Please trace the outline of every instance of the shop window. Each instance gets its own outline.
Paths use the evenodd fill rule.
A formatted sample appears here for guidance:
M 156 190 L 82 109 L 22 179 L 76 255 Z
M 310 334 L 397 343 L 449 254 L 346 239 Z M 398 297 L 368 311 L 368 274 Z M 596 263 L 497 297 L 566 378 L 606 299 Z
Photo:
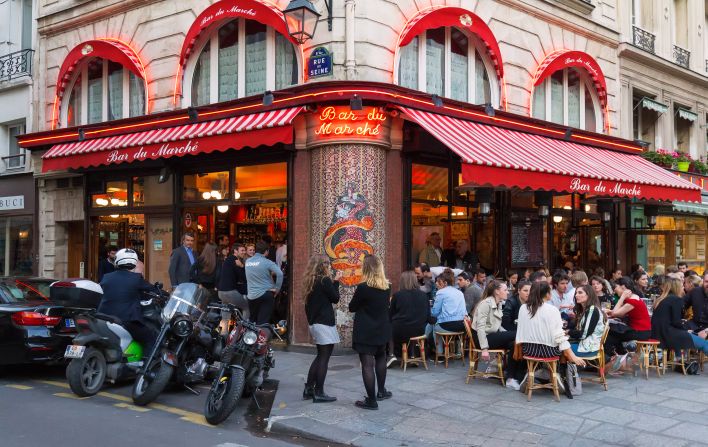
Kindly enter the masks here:
M 32 216 L 11 216 L 13 217 L 0 218 L 0 275 L 11 276 L 11 275 L 24 276 L 29 276 L 33 274 L 33 266 L 32 245 L 33 237 Z
M 143 115 L 146 110 L 144 80 L 125 68 L 121 64 L 100 58 L 93 58 L 77 67 L 75 76 L 64 95 L 68 100 L 62 106 L 61 121 L 69 127 Z
M 253 20 L 237 19 L 224 25 L 206 40 L 194 61 L 191 69 L 186 69 L 185 86 L 185 96 L 192 106 L 196 106 L 229 100 L 262 93 L 267 90 L 279 90 L 299 83 L 300 72 L 295 48 L 288 39 L 267 26 Z
M 597 95 L 591 79 L 584 72 L 571 68 L 555 72 L 534 89 L 532 101 L 532 114 L 535 118 L 547 120 L 560 124 L 595 132 L 601 132 L 601 112 Z
M 128 206 L 128 181 L 106 181 L 105 193 L 93 194 L 91 197 L 91 205 L 96 208 L 113 207 L 124 207 Z
M 235 168 L 234 200 L 241 201 L 264 200 L 277 200 L 287 198 L 287 163 L 270 163 L 272 164 L 242 166 Z
M 443 27 L 425 31 L 411 41 L 408 45 L 400 48 L 398 68 L 398 85 L 461 101 L 479 104 L 493 103 L 496 108 L 499 103 L 498 87 L 495 76 L 490 77 L 488 73 L 493 72 L 492 64 L 488 59 L 484 45 L 476 37 L 456 28 Z
M 693 124 L 697 119 L 697 115 L 688 108 L 675 103 L 674 106 L 674 138 L 675 148 L 680 152 L 689 153 L 691 146 L 691 135 Z
M 133 177 L 133 188 L 132 192 L 133 200 L 133 206 L 163 206 L 173 204 L 173 193 L 172 182 L 158 183 L 159 176 L 145 176 L 143 177 Z
M 448 201 L 448 170 L 447 168 L 418 164 L 413 164 L 411 179 L 412 183 L 411 192 L 411 199 L 418 200 L 444 202 Z
M 183 200 L 188 201 L 219 201 L 229 199 L 229 171 L 223 171 L 217 172 L 194 174 L 185 175 L 183 178 Z

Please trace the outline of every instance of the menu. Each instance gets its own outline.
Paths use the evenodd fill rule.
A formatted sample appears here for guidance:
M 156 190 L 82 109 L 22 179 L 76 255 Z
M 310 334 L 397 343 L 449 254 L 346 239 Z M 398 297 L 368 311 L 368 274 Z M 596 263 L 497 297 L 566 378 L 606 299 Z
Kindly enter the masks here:
M 511 232 L 511 261 L 512 267 L 539 265 L 543 263 L 543 222 L 539 220 L 534 220 L 530 221 L 521 221 L 512 223 Z

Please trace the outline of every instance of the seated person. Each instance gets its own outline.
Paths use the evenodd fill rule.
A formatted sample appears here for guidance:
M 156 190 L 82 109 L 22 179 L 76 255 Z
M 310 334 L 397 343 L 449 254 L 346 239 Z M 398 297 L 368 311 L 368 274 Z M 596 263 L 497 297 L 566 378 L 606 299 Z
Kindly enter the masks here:
M 137 253 L 131 249 L 122 249 L 117 252 L 115 261 L 116 271 L 104 275 L 100 283 L 103 290 L 103 295 L 97 311 L 104 314 L 115 316 L 121 320 L 125 329 L 129 332 L 134 339 L 143 345 L 143 352 L 146 356 L 154 344 L 157 337 L 157 331 L 144 321 L 140 302 L 143 298 L 142 292 L 153 290 L 153 286 L 145 280 L 141 274 L 132 272 L 138 261 Z
M 552 280 L 553 290 L 552 290 L 550 303 L 560 310 L 562 318 L 567 321 L 568 321 L 574 318 L 573 311 L 575 305 L 574 300 L 574 290 L 569 287 L 570 281 L 570 276 L 563 271 L 560 270 L 553 274 Z
M 519 311 L 522 305 L 527 303 L 532 283 L 526 280 L 522 280 L 517 283 L 517 293 L 513 294 L 506 302 L 503 309 L 502 326 L 506 331 L 515 331 L 517 327 L 517 322 Z
M 393 295 L 390 304 L 390 318 L 392 325 L 392 330 L 394 346 L 394 355 L 400 358 L 401 354 L 401 346 L 411 338 L 424 335 L 425 331 L 430 315 L 430 307 L 427 294 L 420 290 L 414 271 L 407 271 L 402 273 L 400 281 L 400 290 Z
M 481 295 L 478 288 L 472 286 L 471 276 L 466 272 L 461 272 L 457 277 L 457 284 L 459 289 L 463 292 L 466 305 L 467 313 L 470 314 L 480 299 Z
M 574 311 L 577 323 L 574 329 L 569 330 L 568 334 L 570 338 L 571 348 L 575 354 L 581 357 L 593 357 L 598 353 L 606 325 L 606 318 L 601 309 L 601 304 L 599 299 L 591 286 L 586 285 L 582 285 L 576 288 L 575 297 L 576 305 Z
M 622 331 L 618 331 L 611 323 L 610 330 L 605 345 L 605 351 L 608 355 L 619 354 L 612 359 L 617 362 L 612 369 L 618 369 L 618 365 L 626 358 L 626 351 L 621 343 L 633 340 L 646 340 L 650 338 L 651 334 L 651 323 L 647 308 L 644 302 L 638 295 L 632 280 L 628 277 L 623 277 L 616 281 L 615 288 L 615 293 L 620 297 L 617 303 L 613 309 L 606 312 L 607 318 L 622 319 L 626 320 L 628 328 L 620 325 Z
M 694 287 L 684 299 L 684 306 L 685 310 L 692 309 L 692 317 L 688 322 L 689 328 L 696 332 L 708 328 L 708 269 L 704 274 L 702 287 Z
M 476 347 L 481 350 L 481 360 L 488 362 L 490 358 L 489 349 L 503 349 L 513 354 L 516 331 L 506 331 L 502 326 L 502 302 L 509 296 L 506 283 L 494 279 L 487 287 L 487 296 L 475 307 L 472 323 L 472 333 Z M 510 354 L 507 358 L 507 378 L 506 387 L 518 390 L 520 387 L 517 374 L 519 364 Z
M 652 337 L 660 341 L 660 348 L 665 349 L 671 349 L 678 353 L 682 350 L 695 349 L 708 354 L 708 342 L 705 338 L 708 330 L 704 330 L 696 334 L 683 328 L 682 315 L 683 302 L 682 297 L 683 288 L 680 280 L 676 278 L 667 278 L 664 282 L 662 294 L 654 301 L 651 325 L 652 331 Z
M 434 325 L 428 324 L 426 328 L 426 336 L 432 335 L 438 354 L 443 352 L 442 342 L 435 337 L 435 332 L 465 332 L 464 319 L 467 314 L 465 302 L 463 293 L 454 287 L 455 283 L 455 277 L 452 269 L 445 269 L 436 279 L 437 291 L 431 315 L 437 319 Z

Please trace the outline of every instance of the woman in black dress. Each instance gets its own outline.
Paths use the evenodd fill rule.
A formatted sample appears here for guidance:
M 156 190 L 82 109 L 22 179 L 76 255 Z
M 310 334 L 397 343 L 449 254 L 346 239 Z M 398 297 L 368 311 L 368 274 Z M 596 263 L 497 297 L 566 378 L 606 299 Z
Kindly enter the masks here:
M 407 342 L 410 338 L 425 335 L 425 328 L 428 322 L 430 315 L 430 307 L 428 295 L 420 290 L 414 271 L 407 271 L 402 273 L 400 281 L 400 290 L 393 295 L 390 304 L 390 317 L 392 325 L 392 329 L 395 355 L 400 357 L 402 344 Z
M 653 302 L 653 311 L 651 323 L 652 337 L 659 340 L 661 348 L 674 350 L 678 354 L 681 350 L 696 349 L 708 354 L 708 341 L 705 340 L 708 330 L 697 333 L 690 332 L 684 329 L 682 322 L 683 303 L 683 284 L 678 278 L 665 278 L 662 294 Z
M 353 349 L 359 353 L 363 380 L 367 395 L 365 399 L 354 404 L 358 407 L 373 410 L 378 409 L 377 400 L 389 399 L 393 394 L 385 389 L 386 369 L 386 346 L 391 338 L 391 325 L 389 317 L 390 284 L 386 278 L 382 262 L 376 255 L 366 255 L 362 264 L 362 270 L 363 282 L 358 285 L 349 306 L 349 312 L 355 312 L 353 332 Z M 378 394 L 376 390 L 376 382 L 378 382 Z

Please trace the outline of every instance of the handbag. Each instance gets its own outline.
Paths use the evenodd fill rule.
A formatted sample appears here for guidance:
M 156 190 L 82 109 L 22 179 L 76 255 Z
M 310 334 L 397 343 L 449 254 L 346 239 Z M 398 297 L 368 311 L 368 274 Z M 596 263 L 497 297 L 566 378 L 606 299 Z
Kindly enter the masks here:
M 614 332 L 618 334 L 623 334 L 630 330 L 630 328 L 628 325 L 621 321 L 616 319 L 612 319 L 608 321 L 608 323 L 610 327 L 610 331 Z
M 568 363 L 566 369 L 566 382 L 572 396 L 577 396 L 582 394 L 582 383 L 581 378 L 576 365 L 572 363 Z

